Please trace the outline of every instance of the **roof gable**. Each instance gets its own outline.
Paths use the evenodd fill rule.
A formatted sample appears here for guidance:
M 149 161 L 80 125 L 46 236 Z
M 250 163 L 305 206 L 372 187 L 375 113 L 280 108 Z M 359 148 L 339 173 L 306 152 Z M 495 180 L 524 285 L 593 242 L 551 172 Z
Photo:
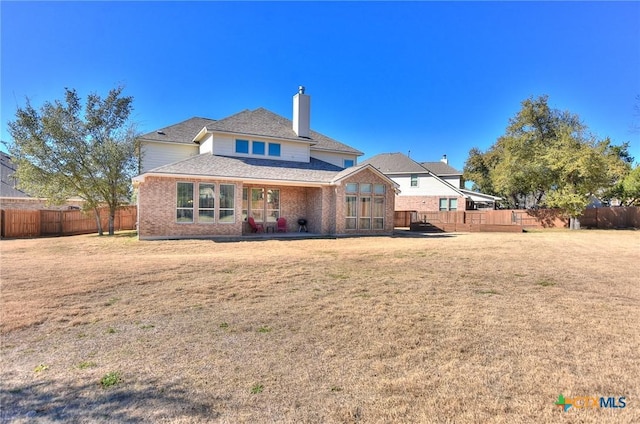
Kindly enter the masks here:
M 334 177 L 332 182 L 337 182 L 344 179 L 348 177 L 359 173 L 365 170 L 369 170 L 380 177 L 382 179 L 387 181 L 396 188 L 400 186 L 398 184 L 386 175 L 376 168 L 370 164 L 359 164 L 359 165 L 352 167 L 347 168 L 341 171 Z
M 363 164 L 369 164 L 384 174 L 405 173 L 426 173 L 429 171 L 407 156 L 401 153 L 383 153 L 372 157 L 360 163 Z
M 193 140 L 198 133 L 200 131 L 207 125 L 216 121 L 212 119 L 197 117 L 193 117 L 191 118 L 176 124 L 171 125 L 143 135 L 140 138 L 148 141 L 152 141 L 176 143 L 187 144 L 194 144 Z
M 206 127 L 209 132 L 222 132 L 252 136 L 275 138 L 299 141 L 311 144 L 312 149 L 334 151 L 353 154 L 358 156 L 364 154 L 353 148 L 315 131 L 310 130 L 310 137 L 300 137 L 294 132 L 292 121 L 286 118 L 272 112 L 264 108 L 259 108 L 252 111 L 248 110 L 243 111 L 223 119 L 209 123 Z
M 462 173 L 449 165 L 441 161 L 436 162 L 421 162 L 420 164 L 431 172 L 439 176 L 462 175 Z

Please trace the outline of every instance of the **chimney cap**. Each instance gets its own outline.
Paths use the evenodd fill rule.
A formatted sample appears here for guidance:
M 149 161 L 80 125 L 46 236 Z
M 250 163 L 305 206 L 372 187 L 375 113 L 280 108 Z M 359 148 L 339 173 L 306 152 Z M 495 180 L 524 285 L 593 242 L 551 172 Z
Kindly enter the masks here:
M 305 92 L 305 87 L 301 85 L 298 88 L 299 95 L 300 94 L 304 94 Z

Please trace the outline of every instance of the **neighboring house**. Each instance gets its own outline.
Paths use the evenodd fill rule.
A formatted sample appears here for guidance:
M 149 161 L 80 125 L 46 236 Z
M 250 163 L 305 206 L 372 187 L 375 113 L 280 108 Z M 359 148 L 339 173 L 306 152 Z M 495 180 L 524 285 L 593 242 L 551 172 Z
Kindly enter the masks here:
M 494 209 L 499 197 L 478 193 L 462 188 L 462 173 L 449 166 L 445 155 L 441 162 L 428 162 L 418 163 L 402 153 L 382 153 L 364 161 L 361 163 L 371 165 L 390 178 L 399 185 L 399 192 L 396 196 L 395 205 L 395 211 L 416 211 L 420 212 L 437 211 L 448 211 L 482 209 Z
M 244 111 L 221 120 L 193 118 L 141 137 L 141 174 L 133 179 L 138 191 L 139 238 L 144 239 L 225 236 L 238 236 L 252 232 L 247 220 L 251 217 L 268 232 L 275 229 L 276 220 L 281 217 L 287 219 L 287 231 L 299 231 L 298 219 L 306 219 L 306 229 L 311 233 L 333 235 L 391 234 L 393 230 L 394 198 L 397 185 L 373 166 L 355 164 L 362 152 L 310 129 L 310 99 L 302 86 L 293 99 L 293 121 L 262 108 Z
M 59 206 L 52 206 L 47 204 L 47 199 L 43 198 L 38 198 L 32 197 L 18 188 L 18 184 L 17 180 L 14 176 L 16 168 L 9 155 L 0 151 L 0 173 L 1 177 L 0 194 L 0 208 L 5 209 L 22 209 L 26 210 L 47 209 L 67 209 L 71 207 L 77 207 L 82 204 L 82 200 L 70 200 L 63 205 Z

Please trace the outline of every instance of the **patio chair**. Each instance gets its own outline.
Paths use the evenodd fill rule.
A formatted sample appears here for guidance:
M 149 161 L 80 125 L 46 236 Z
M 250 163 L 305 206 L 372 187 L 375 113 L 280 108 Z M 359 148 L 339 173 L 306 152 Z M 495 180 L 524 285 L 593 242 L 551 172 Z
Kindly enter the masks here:
M 253 217 L 248 217 L 248 219 L 247 221 L 250 226 L 252 230 L 252 233 L 257 233 L 264 232 L 264 228 L 262 224 L 257 224 L 254 219 Z
M 287 223 L 285 218 L 283 217 L 281 217 L 277 219 L 277 232 L 287 232 Z

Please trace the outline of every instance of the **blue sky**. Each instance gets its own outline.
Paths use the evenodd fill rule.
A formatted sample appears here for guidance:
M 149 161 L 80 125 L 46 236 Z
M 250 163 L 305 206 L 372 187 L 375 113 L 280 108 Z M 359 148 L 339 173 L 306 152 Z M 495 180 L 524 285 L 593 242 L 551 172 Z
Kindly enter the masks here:
M 523 99 L 548 94 L 551 106 L 578 114 L 596 136 L 609 137 L 617 144 L 630 141 L 632 155 L 640 162 L 640 131 L 631 131 L 640 121 L 634 110 L 640 90 L 640 2 L 148 2 L 1 2 L 1 138 L 8 141 L 7 122 L 14 119 L 16 106 L 24 106 L 26 96 L 37 107 L 47 100 L 62 99 L 64 87 L 75 88 L 83 96 L 90 92 L 104 94 L 119 84 L 135 99 L 133 118 L 145 133 L 196 116 L 220 119 L 243 110 L 263 107 L 291 119 L 292 97 L 303 84 L 312 100 L 311 128 L 365 152 L 361 160 L 382 152 L 402 152 L 419 161 L 435 161 L 447 153 L 451 165 L 461 170 L 472 146 L 486 150 L 504 132 L 510 118 L 518 112 Z

